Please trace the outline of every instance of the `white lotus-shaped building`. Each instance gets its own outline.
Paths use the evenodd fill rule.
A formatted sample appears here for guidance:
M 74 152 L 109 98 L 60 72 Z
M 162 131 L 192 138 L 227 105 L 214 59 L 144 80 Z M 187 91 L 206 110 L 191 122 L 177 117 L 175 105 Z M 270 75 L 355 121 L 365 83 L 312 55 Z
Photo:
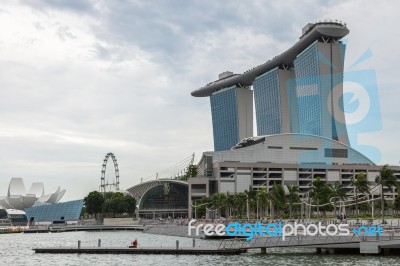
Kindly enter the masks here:
M 35 203 L 56 203 L 65 195 L 66 189 L 60 190 L 60 186 L 52 191 L 53 192 L 45 195 L 44 187 L 43 183 L 37 182 L 33 183 L 27 193 L 24 184 L 23 178 L 12 178 L 9 185 L 8 192 L 6 197 L 0 197 L 0 207 L 7 209 L 14 209 L 23 210 L 26 208 L 32 207 Z

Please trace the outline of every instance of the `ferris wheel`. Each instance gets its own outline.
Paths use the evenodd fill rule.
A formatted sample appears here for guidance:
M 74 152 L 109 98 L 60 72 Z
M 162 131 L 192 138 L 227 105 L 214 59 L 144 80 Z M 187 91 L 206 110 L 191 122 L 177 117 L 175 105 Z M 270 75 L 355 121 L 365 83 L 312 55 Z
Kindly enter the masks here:
M 117 160 L 114 154 L 110 152 L 111 153 L 107 153 L 103 161 L 101 175 L 101 180 L 100 191 L 103 193 L 114 190 L 119 192 L 119 172 Z M 107 163 L 109 158 L 111 158 L 113 162 L 115 173 L 115 180 L 112 181 L 114 182 L 109 183 L 109 181 L 106 182 L 105 176 Z

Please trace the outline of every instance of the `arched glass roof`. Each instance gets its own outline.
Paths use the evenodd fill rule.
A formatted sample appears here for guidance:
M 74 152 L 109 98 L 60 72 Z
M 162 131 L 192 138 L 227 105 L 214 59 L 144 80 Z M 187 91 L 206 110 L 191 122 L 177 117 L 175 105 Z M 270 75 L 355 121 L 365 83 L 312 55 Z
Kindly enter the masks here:
M 156 210 L 165 209 L 188 209 L 188 185 L 174 182 L 165 182 L 150 189 L 144 193 L 140 201 L 139 209 L 143 210 L 158 209 Z

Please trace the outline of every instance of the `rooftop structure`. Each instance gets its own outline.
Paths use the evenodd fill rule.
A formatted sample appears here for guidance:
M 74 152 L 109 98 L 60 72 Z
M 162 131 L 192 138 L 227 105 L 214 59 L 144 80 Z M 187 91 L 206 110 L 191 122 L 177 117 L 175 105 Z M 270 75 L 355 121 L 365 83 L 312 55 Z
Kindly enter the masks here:
M 227 75 L 192 92 L 192 96 L 199 97 L 205 97 L 210 96 L 215 92 L 221 89 L 236 85 L 245 86 L 251 86 L 256 78 L 257 77 L 277 67 L 284 65 L 288 66 L 293 65 L 293 62 L 300 53 L 313 43 L 319 39 L 326 39 L 333 38 L 337 40 L 342 38 L 347 35 L 349 31 L 345 23 L 338 21 L 326 21 L 322 22 L 310 23 L 303 29 L 303 34 L 297 43 L 286 51 L 270 60 L 241 74 L 235 74 Z
M 137 214 L 139 217 L 151 219 L 157 218 L 176 217 L 184 217 L 188 216 L 188 184 L 186 181 L 170 179 L 161 179 L 157 180 L 153 180 L 141 183 L 135 186 L 128 188 L 127 191 L 137 200 L 138 209 Z
M 37 182 L 32 184 L 30 188 L 27 192 L 22 178 L 12 178 L 10 181 L 7 196 L 3 197 L 0 197 L 0 206 L 6 209 L 12 209 L 23 210 L 26 208 L 32 207 L 36 202 L 43 203 L 56 203 L 65 195 L 66 189 L 60 190 L 60 187 L 56 188 L 50 194 L 45 194 L 44 186 L 43 183 Z

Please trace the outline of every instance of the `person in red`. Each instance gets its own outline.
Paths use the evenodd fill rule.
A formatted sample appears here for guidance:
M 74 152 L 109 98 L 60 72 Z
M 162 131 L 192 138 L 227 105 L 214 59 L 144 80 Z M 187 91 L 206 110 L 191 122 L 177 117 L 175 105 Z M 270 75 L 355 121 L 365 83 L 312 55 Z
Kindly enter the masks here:
M 138 242 L 136 238 L 132 243 L 132 248 L 137 248 L 138 244 Z

